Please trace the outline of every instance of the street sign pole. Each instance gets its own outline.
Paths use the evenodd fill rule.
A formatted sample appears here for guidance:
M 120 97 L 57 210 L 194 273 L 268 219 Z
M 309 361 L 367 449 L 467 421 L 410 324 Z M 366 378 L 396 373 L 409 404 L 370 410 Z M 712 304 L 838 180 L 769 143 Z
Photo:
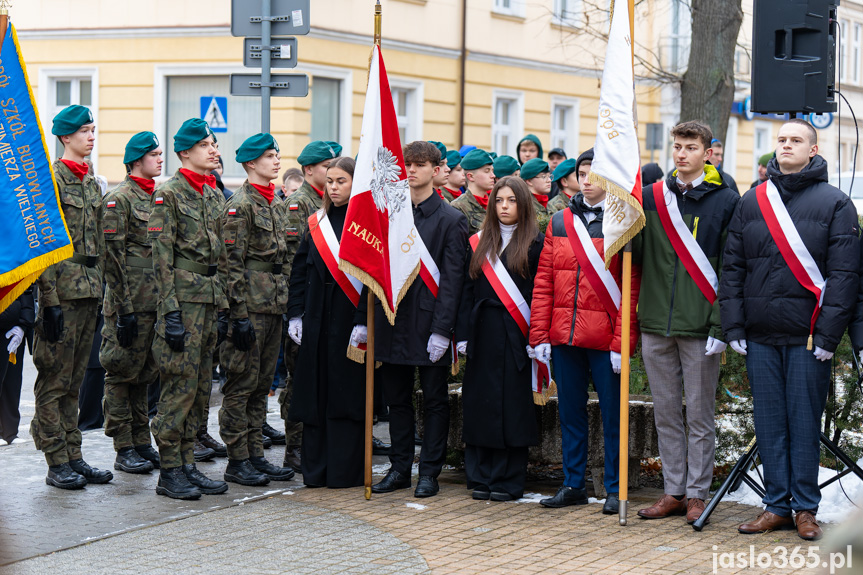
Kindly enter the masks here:
M 261 62 L 262 73 L 261 76 L 261 95 L 262 99 L 261 108 L 261 131 L 264 133 L 270 133 L 270 94 L 271 72 L 270 68 L 271 52 L 269 48 L 271 44 L 271 4 L 270 0 L 261 0 L 262 4 L 262 18 L 261 22 L 262 28 L 262 45 Z

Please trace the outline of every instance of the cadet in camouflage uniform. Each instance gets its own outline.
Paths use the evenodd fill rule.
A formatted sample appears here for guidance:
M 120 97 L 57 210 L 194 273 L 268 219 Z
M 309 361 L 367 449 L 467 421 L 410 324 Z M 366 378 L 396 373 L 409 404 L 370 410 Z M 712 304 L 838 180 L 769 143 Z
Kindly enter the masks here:
M 467 192 L 452 202 L 452 206 L 462 212 L 467 218 L 469 226 L 469 236 L 473 235 L 479 231 L 485 219 L 488 202 L 488 195 L 494 184 L 493 159 L 489 153 L 480 149 L 473 149 L 462 160 L 461 164 L 465 172 L 467 184 Z
M 493 167 L 494 175 L 496 180 L 511 175 L 520 176 L 520 166 L 516 159 L 511 156 L 503 155 L 494 159 Z
M 220 261 L 225 257 L 221 232 L 220 216 L 225 202 L 210 172 L 218 165 L 218 151 L 215 145 L 215 137 L 205 121 L 195 118 L 185 121 L 174 137 L 174 148 L 183 166 L 154 192 L 148 231 L 152 247 L 155 282 L 158 292 L 156 332 L 152 349 L 161 375 L 161 392 L 157 413 L 150 425 L 159 449 L 161 468 L 156 493 L 179 499 L 197 499 L 202 494 L 224 493 L 228 487 L 226 482 L 210 480 L 196 468 L 194 460 L 194 442 L 211 388 L 212 356 L 217 340 L 217 311 L 228 307 L 221 278 L 218 273 Z
M 576 168 L 576 159 L 570 158 L 559 163 L 552 175 L 552 182 L 558 184 L 559 193 L 547 203 L 547 211 L 549 216 L 569 206 L 571 198 L 580 190 Z
M 288 254 L 286 206 L 281 200 L 274 200 L 275 188 L 271 180 L 278 178 L 280 166 L 279 146 L 271 135 L 260 133 L 246 139 L 237 151 L 236 160 L 246 170 L 248 179 L 232 196 L 225 206 L 222 218 L 224 247 L 227 254 L 225 274 L 228 299 L 230 305 L 231 333 L 220 349 L 221 362 L 227 369 L 227 381 L 222 387 L 224 397 L 219 414 L 220 434 L 226 444 L 229 461 L 224 474 L 224 480 L 246 485 L 266 485 L 271 480 L 284 481 L 292 479 L 295 472 L 289 467 L 276 467 L 263 456 L 262 425 L 266 418 L 268 395 L 278 359 L 283 328 L 282 315 L 287 307 L 288 283 L 283 267 Z
M 436 141 L 427 141 L 439 149 L 441 158 L 438 164 L 439 168 L 438 174 L 433 177 L 432 183 L 434 191 L 443 199 L 449 204 L 456 198 L 449 193 L 445 189 L 450 169 L 448 165 L 447 150 L 445 146 L 440 142 Z
M 548 163 L 538 158 L 532 158 L 524 163 L 521 167 L 520 176 L 527 184 L 532 196 L 534 208 L 536 212 L 536 216 L 538 220 L 543 219 L 547 220 L 549 215 L 547 210 L 548 196 L 551 186 L 551 176 Z
M 302 169 L 304 181 L 300 188 L 286 198 L 288 227 L 287 231 L 288 247 L 287 262 L 292 262 L 307 224 L 308 217 L 322 207 L 322 200 L 326 184 L 326 173 L 331 161 L 341 154 L 342 146 L 332 141 L 312 141 L 303 149 L 297 160 Z M 292 468 L 295 472 L 300 472 L 300 448 L 302 441 L 302 423 L 290 421 L 288 414 L 293 388 L 293 376 L 298 347 L 291 338 L 284 338 L 285 344 L 284 359 L 289 377 L 278 399 L 281 407 L 281 415 L 285 423 L 286 448 L 283 466 Z M 290 277 L 290 266 L 282 272 L 286 277 Z M 283 318 L 286 326 L 288 318 Z
M 147 473 L 159 466 L 158 455 L 151 446 L 148 411 L 148 385 L 159 380 L 159 371 L 151 351 L 155 330 L 157 293 L 148 230 L 155 179 L 162 171 L 162 151 L 157 138 L 152 132 L 140 132 L 131 138 L 125 148 L 124 163 L 127 169 L 127 178 L 103 199 L 103 228 L 106 248 L 105 275 L 106 290 L 103 307 L 104 322 L 99 357 L 101 365 L 106 369 L 103 405 L 106 435 L 113 438 L 117 454 L 113 468 L 130 473 Z
M 101 227 L 102 209 L 100 188 L 84 159 L 93 149 L 95 125 L 91 111 L 85 107 L 74 105 L 64 109 L 54 118 L 52 132 L 64 146 L 63 157 L 52 164 L 65 220 L 74 248 L 71 258 L 48 267 L 38 279 L 39 303 L 33 359 L 38 372 L 35 384 L 35 412 L 30 429 L 36 448 L 44 452 L 49 467 L 46 484 L 65 489 L 79 489 L 90 483 L 108 483 L 113 477 L 112 472 L 92 468 L 83 460 L 81 448 L 82 438 L 78 427 L 78 395 L 88 361 L 98 318 L 98 309 L 102 291 L 102 263 L 104 244 Z
M 446 152 L 447 164 L 449 171 L 446 182 L 442 189 L 443 195 L 450 203 L 462 195 L 461 189 L 465 184 L 465 177 L 463 168 L 461 166 L 462 157 L 457 150 L 451 150 Z

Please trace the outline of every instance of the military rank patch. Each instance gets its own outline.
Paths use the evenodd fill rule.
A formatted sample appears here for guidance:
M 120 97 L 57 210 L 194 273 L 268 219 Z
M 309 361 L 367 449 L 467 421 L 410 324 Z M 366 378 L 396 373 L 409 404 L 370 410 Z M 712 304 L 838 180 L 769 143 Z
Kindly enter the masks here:
M 227 239 L 227 237 L 224 241 L 225 244 L 234 244 L 235 242 L 235 240 L 233 239 Z
M 228 215 L 231 216 L 235 216 L 237 212 L 236 213 L 236 209 L 229 209 L 228 211 Z
M 295 228 L 286 228 L 286 234 L 289 236 L 298 236 L 298 230 Z
M 116 206 L 116 202 L 114 201 L 110 201 L 106 203 L 106 207 L 109 208 L 113 208 Z
M 117 230 L 115 229 L 105 229 L 104 228 L 103 233 L 116 233 Z
M 163 197 L 157 197 L 156 199 L 155 197 L 154 204 L 157 205 L 162 205 L 163 203 Z
M 289 210 L 292 211 L 298 211 L 299 207 L 298 204 L 289 204 Z
M 148 227 L 148 231 L 151 232 L 160 232 L 164 229 L 161 227 Z

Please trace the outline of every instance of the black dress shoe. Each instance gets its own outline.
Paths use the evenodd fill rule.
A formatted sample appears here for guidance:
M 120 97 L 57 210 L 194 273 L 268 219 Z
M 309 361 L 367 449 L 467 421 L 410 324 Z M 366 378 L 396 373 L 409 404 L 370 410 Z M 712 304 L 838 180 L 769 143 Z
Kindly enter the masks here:
M 541 500 L 539 503 L 545 507 L 555 508 L 559 508 L 572 505 L 585 505 L 589 502 L 584 488 L 578 489 L 570 487 L 564 485 L 559 488 L 555 496 Z
M 200 498 L 202 494 L 200 490 L 190 483 L 183 471 L 181 467 L 161 468 L 156 489 L 156 493 L 160 495 L 164 495 L 171 498 L 185 500 L 195 500 Z
M 291 468 L 285 467 L 278 467 L 269 462 L 265 457 L 250 457 L 249 460 L 254 469 L 268 477 L 270 479 L 276 481 L 286 481 L 290 480 L 294 477 L 295 473 Z
M 439 492 L 439 485 L 437 479 L 431 476 L 420 476 L 414 494 L 415 497 L 422 498 L 434 496 Z
M 390 469 L 385 477 L 378 483 L 372 486 L 371 489 L 373 493 L 387 493 L 392 492 L 398 489 L 405 489 L 411 487 L 411 481 L 410 476 L 406 476 L 393 469 Z
M 286 437 L 284 433 L 276 429 L 270 425 L 265 421 L 262 425 L 262 433 L 264 437 L 268 437 L 272 442 L 273 445 L 286 445 Z
M 134 447 L 135 451 L 143 458 L 149 461 L 153 464 L 154 469 L 160 469 L 160 458 L 158 452 L 149 444 L 144 445 L 139 445 Z
M 133 474 L 144 474 L 148 473 L 154 469 L 153 464 L 139 455 L 133 447 L 126 447 L 118 451 L 115 459 L 114 466 L 116 470 L 122 471 Z
M 296 473 L 301 473 L 301 447 L 288 445 L 286 448 L 283 463 L 283 467 L 291 468 Z
M 200 490 L 201 493 L 209 495 L 221 494 L 228 490 L 228 486 L 226 482 L 212 480 L 207 477 L 196 468 L 195 464 L 184 464 L 182 468 L 185 475 L 189 482 Z
M 381 440 L 373 436 L 372 441 L 373 455 L 390 455 L 391 445 L 385 443 Z
M 610 493 L 606 495 L 606 500 L 603 506 L 602 511 L 603 514 L 612 515 L 619 513 L 619 500 L 618 493 Z
M 490 494 L 490 500 L 499 502 L 512 501 L 515 499 L 511 494 L 505 492 L 501 492 L 492 491 Z
M 273 445 L 273 440 L 265 435 L 263 435 L 262 438 L 262 444 L 264 449 L 270 449 Z
M 113 474 L 109 471 L 91 467 L 83 459 L 69 460 L 69 465 L 73 471 L 81 475 L 91 484 L 104 484 L 110 482 L 113 478 Z
M 266 485 L 270 482 L 270 478 L 266 475 L 256 470 L 248 459 L 244 460 L 231 460 L 230 458 L 224 473 L 224 480 L 248 486 L 262 486 Z
M 473 490 L 472 494 L 472 498 L 476 500 L 489 500 L 491 495 L 490 491 L 478 488 Z
M 57 465 L 49 466 L 48 473 L 45 480 L 47 485 L 69 490 L 81 489 L 86 486 L 87 482 L 86 478 L 72 469 L 68 463 L 65 463 Z
M 194 445 L 194 460 L 197 462 L 206 462 L 210 461 L 216 457 L 216 452 L 212 449 L 201 444 L 199 440 L 196 437 Z
M 212 449 L 215 453 L 215 457 L 227 457 L 227 449 L 225 445 L 214 438 L 207 431 L 206 427 L 202 427 L 198 432 L 197 437 L 198 442 L 205 447 Z

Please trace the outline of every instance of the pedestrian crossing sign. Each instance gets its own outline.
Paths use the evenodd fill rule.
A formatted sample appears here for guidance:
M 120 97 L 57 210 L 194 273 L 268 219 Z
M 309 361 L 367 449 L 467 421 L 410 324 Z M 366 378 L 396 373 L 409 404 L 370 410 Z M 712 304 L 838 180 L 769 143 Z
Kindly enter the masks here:
M 200 117 L 208 123 L 213 132 L 227 132 L 228 128 L 228 114 L 227 97 L 205 96 L 200 97 Z

